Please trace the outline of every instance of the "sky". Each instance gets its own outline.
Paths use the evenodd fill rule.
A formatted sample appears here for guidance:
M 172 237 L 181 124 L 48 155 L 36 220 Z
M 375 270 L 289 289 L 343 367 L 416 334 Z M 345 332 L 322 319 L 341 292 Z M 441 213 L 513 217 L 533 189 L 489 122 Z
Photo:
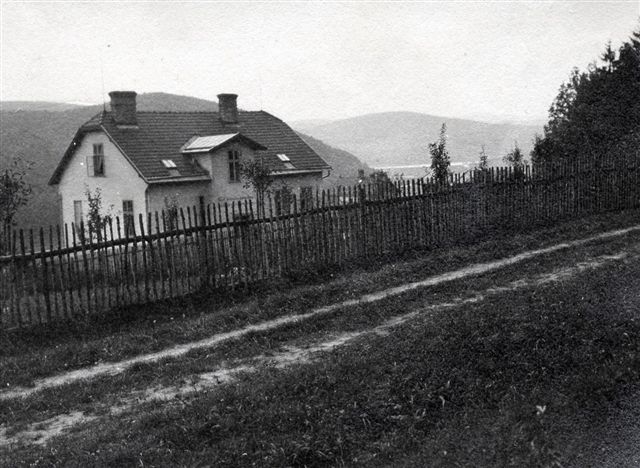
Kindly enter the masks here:
M 215 100 L 219 92 L 237 93 L 239 106 L 248 110 L 264 109 L 288 121 L 307 119 L 340 119 L 369 113 L 404 110 L 451 117 L 517 121 L 544 120 L 561 83 L 567 79 L 573 67 L 585 68 L 600 55 L 607 41 L 619 46 L 640 24 L 640 0 L 621 2 L 250 2 L 1 2 L 0 71 L 0 99 L 100 103 L 110 90 L 123 89 L 145 92 L 165 92 Z

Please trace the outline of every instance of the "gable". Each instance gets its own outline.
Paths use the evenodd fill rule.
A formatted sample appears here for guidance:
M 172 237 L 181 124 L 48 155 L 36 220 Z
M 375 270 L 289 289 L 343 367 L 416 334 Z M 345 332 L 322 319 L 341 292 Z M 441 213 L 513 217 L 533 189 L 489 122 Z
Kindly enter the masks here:
M 74 139 L 72 151 L 66 155 L 64 169 L 60 172 L 57 183 L 61 185 L 71 183 L 79 185 L 86 183 L 90 185 L 103 185 L 114 179 L 132 181 L 136 179 L 140 180 L 141 176 L 136 169 L 104 131 L 92 131 L 83 134 Z M 104 160 L 104 177 L 93 176 L 93 144 L 101 144 L 103 148 Z

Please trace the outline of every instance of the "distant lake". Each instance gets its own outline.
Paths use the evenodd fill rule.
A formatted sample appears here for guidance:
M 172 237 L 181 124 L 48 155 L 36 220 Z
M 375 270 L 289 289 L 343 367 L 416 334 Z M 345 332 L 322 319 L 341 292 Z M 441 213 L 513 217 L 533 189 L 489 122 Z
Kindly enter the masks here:
M 388 174 L 393 179 L 415 179 L 424 177 L 427 173 L 426 171 L 430 166 L 426 164 L 420 164 L 416 165 L 397 165 L 377 166 L 372 168 L 377 171 L 381 170 Z M 450 168 L 452 173 L 462 173 L 471 170 L 476 166 L 476 162 L 456 162 L 451 164 Z

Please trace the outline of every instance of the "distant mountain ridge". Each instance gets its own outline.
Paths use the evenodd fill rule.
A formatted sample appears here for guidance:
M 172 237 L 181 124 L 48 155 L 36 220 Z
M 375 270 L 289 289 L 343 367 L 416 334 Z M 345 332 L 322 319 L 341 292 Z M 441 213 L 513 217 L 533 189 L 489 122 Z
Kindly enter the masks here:
M 516 141 L 527 156 L 531 149 L 534 136 L 542 131 L 542 126 L 491 123 L 401 111 L 369 114 L 308 127 L 300 130 L 333 146 L 345 149 L 372 167 L 379 166 L 423 164 L 429 160 L 428 144 L 437 139 L 442 123 L 447 123 L 448 147 L 452 162 L 470 162 L 478 160 L 482 144 L 488 156 L 493 159 L 501 158 L 512 149 Z
M 31 161 L 35 164 L 27 177 L 33 188 L 33 196 L 29 204 L 20 210 L 17 217 L 18 226 L 25 228 L 45 226 L 59 223 L 60 207 L 56 187 L 48 186 L 47 182 L 80 125 L 102 110 L 102 105 L 83 106 L 73 105 L 67 109 L 63 103 L 52 103 L 32 102 L 32 110 L 8 106 L 8 110 L 3 105 L 0 114 L 0 168 L 6 165 L 12 157 L 18 156 L 27 161 Z M 304 140 L 333 168 L 328 179 L 329 183 L 347 185 L 356 183 L 358 168 L 369 168 L 348 152 L 331 147 L 316 139 L 301 134 Z M 146 93 L 138 96 L 138 111 L 217 111 L 218 107 L 216 102 L 185 96 L 181 96 L 164 93 Z
M 58 112 L 78 108 L 83 106 L 71 103 L 52 102 L 44 101 L 0 101 L 0 111 L 5 112 L 30 111 L 39 111 Z
M 214 112 L 218 110 L 218 105 L 216 102 L 198 98 L 159 92 L 143 93 L 137 96 L 137 109 L 141 111 L 173 111 L 177 112 L 184 111 L 210 111 Z M 89 109 L 94 113 L 99 112 L 102 108 L 102 104 L 92 104 L 82 105 L 74 103 L 53 102 L 45 101 L 0 101 L 0 111 L 7 112 L 36 111 L 61 112 L 70 110 Z M 105 103 L 105 107 L 109 107 L 109 103 Z

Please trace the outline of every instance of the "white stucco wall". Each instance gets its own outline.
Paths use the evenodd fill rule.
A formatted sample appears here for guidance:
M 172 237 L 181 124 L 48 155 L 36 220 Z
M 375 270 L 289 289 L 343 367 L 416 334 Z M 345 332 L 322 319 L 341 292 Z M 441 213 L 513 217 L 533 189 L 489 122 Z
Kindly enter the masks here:
M 250 148 L 241 144 L 238 144 L 220 149 L 207 156 L 199 156 L 198 161 L 206 170 L 210 172 L 212 178 L 211 197 L 211 201 L 215 203 L 229 202 L 255 198 L 253 190 L 249 188 L 245 188 L 243 182 L 229 182 L 228 150 L 232 148 L 240 150 L 241 154 L 240 162 L 251 160 L 255 157 L 255 152 Z M 308 186 L 315 187 L 320 185 L 322 180 L 320 174 L 283 176 L 279 176 L 270 189 L 274 190 L 280 188 L 285 184 L 297 194 L 301 186 Z
M 229 177 L 228 151 L 232 149 L 239 150 L 241 154 L 240 163 L 252 160 L 255 156 L 254 150 L 242 144 L 234 144 L 218 150 L 212 153 L 209 158 L 210 162 L 210 173 L 212 177 L 212 190 L 211 194 L 213 202 L 229 202 L 254 198 L 253 190 L 244 188 L 244 182 L 230 182 Z
M 161 212 L 167 209 L 165 198 L 171 203 L 175 201 L 179 207 L 186 209 L 186 207 L 198 207 L 199 203 L 199 198 L 203 196 L 206 204 L 211 203 L 211 187 L 209 182 L 173 184 L 172 183 L 154 184 L 150 185 L 147 191 L 148 195 L 148 208 L 150 213 Z
M 87 188 L 93 192 L 99 187 L 102 193 L 102 204 L 104 213 L 122 217 L 122 200 L 132 200 L 137 223 L 139 213 L 146 214 L 146 207 L 145 192 L 147 185 L 117 148 L 103 132 L 93 132 L 85 135 L 68 164 L 58 185 L 58 191 L 61 197 L 62 211 L 62 222 L 70 226 L 74 219 L 74 200 L 82 201 L 83 214 L 85 223 L 88 210 L 88 203 L 86 193 Z M 89 174 L 87 163 L 93 155 L 93 144 L 102 143 L 104 153 L 105 175 L 98 177 Z

